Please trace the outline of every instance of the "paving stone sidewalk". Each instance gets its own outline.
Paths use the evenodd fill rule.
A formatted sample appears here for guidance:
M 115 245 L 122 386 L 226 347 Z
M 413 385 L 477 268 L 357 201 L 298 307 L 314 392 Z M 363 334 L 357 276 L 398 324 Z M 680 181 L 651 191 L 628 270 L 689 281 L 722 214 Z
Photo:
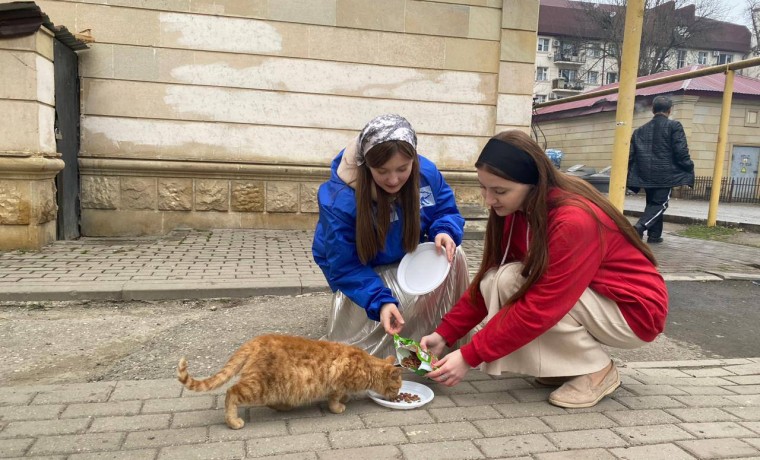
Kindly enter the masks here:
M 533 378 L 513 375 L 493 378 L 477 371 L 470 372 L 466 381 L 451 389 L 426 381 L 436 391 L 433 401 L 419 409 L 404 411 L 383 408 L 364 396 L 348 403 L 345 414 L 331 414 L 323 403 L 279 413 L 264 407 L 242 409 L 247 425 L 238 431 L 228 429 L 223 420 L 224 395 L 221 390 L 211 393 L 190 393 L 174 380 L 127 381 L 0 388 L 0 457 L 80 460 L 103 459 L 230 459 L 253 458 L 301 459 L 448 459 L 511 458 L 544 460 L 567 459 L 675 459 L 760 458 L 760 358 L 693 361 L 629 363 L 620 369 L 624 385 L 594 408 L 568 410 L 549 405 L 545 399 L 552 389 L 538 385 Z M 404 378 L 424 380 L 410 373 Z
M 312 231 L 217 229 L 208 231 L 175 231 L 166 236 L 154 238 L 83 238 L 73 241 L 57 241 L 36 252 L 15 251 L 0 253 L 0 300 L 69 300 L 80 299 L 149 300 L 182 298 L 239 297 L 268 294 L 287 295 L 329 290 L 328 285 L 311 256 Z M 696 240 L 666 233 L 664 243 L 652 246 L 666 280 L 760 279 L 760 249 L 725 243 Z M 475 270 L 482 256 L 483 240 L 465 240 L 463 244 L 471 272 Z

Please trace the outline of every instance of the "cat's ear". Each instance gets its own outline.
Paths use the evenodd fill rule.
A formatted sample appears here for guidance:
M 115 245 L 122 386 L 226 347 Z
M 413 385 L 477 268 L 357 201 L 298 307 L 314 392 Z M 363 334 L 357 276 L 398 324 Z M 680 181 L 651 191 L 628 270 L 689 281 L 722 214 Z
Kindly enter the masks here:
M 385 358 L 385 361 L 391 364 L 395 364 L 396 358 L 395 356 L 389 356 Z
M 391 379 L 395 379 L 400 378 L 401 374 L 401 368 L 397 367 L 394 367 L 391 372 L 390 375 Z

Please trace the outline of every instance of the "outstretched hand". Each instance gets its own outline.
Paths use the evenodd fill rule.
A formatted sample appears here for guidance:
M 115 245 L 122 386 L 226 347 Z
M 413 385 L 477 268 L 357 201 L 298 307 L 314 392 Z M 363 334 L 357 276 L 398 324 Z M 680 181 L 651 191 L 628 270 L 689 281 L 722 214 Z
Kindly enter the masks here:
M 435 236 L 435 242 L 437 251 L 445 251 L 445 253 L 449 262 L 452 262 L 456 249 L 456 244 L 450 235 L 446 233 L 440 233 Z
M 433 364 L 439 368 L 435 370 L 427 373 L 425 376 L 443 385 L 451 387 L 459 383 L 469 371 L 470 367 L 464 359 L 460 351 L 456 350 Z
M 387 334 L 391 335 L 398 334 L 402 330 L 405 323 L 403 317 L 395 304 L 391 303 L 386 303 L 381 307 L 380 316 L 380 321 Z
M 425 351 L 433 356 L 437 357 L 442 355 L 446 344 L 444 339 L 439 333 L 433 332 L 432 334 L 422 337 L 420 341 L 420 347 Z

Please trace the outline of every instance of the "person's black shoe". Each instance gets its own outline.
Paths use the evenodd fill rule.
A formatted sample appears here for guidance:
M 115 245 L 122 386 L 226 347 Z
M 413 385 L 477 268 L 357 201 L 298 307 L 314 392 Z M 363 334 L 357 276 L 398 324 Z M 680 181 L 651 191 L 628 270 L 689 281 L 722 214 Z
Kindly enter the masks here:
M 654 244 L 663 242 L 663 238 L 661 237 L 651 237 L 651 236 L 647 238 L 647 243 Z

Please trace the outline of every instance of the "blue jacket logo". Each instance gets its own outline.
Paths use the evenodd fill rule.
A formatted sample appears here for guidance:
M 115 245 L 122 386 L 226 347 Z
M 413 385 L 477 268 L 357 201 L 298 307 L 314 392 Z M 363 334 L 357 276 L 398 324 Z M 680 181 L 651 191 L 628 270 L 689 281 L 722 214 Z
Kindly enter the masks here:
M 435 205 L 435 199 L 432 191 L 430 186 L 425 186 L 420 188 L 420 207 L 427 207 Z

